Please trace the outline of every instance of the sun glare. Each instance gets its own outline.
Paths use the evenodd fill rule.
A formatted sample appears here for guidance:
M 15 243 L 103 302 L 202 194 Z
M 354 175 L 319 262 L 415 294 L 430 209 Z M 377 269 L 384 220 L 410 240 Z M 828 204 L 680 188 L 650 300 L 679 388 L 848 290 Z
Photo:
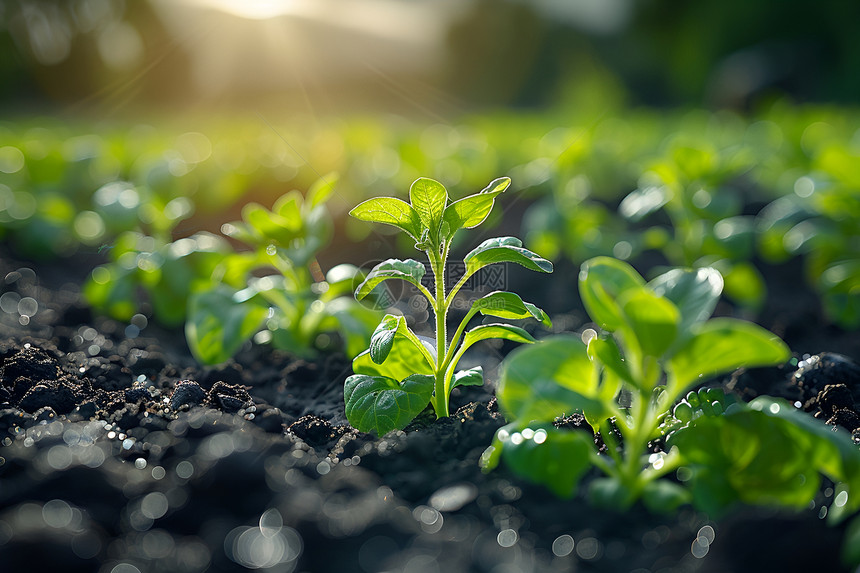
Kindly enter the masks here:
M 296 4 L 295 0 L 193 0 L 196 4 L 217 9 L 242 18 L 263 20 L 283 15 L 290 13 Z

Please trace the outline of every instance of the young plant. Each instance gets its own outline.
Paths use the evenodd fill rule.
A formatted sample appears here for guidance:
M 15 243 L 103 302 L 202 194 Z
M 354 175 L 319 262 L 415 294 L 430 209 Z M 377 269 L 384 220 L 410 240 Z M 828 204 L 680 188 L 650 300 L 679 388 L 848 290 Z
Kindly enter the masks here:
M 357 300 L 365 299 L 383 280 L 396 279 L 410 283 L 426 298 L 435 315 L 435 339 L 429 340 L 416 335 L 402 316 L 386 315 L 372 335 L 369 349 L 357 356 L 352 363 L 355 374 L 346 379 L 344 392 L 347 418 L 360 431 L 376 431 L 379 435 L 404 427 L 430 403 L 439 418 L 449 416 L 449 395 L 455 386 L 483 384 L 481 367 L 457 372 L 458 362 L 468 348 L 479 341 L 494 338 L 523 343 L 535 342 L 533 337 L 520 327 L 502 323 L 481 324 L 467 331 L 469 321 L 478 313 L 504 319 L 534 318 L 549 326 L 551 322 L 545 312 L 510 292 L 496 291 L 474 301 L 452 336 L 448 335 L 447 314 L 455 297 L 468 280 L 484 267 L 495 263 L 514 262 L 531 270 L 547 273 L 552 271 L 552 263 L 523 247 L 516 237 L 498 237 L 484 241 L 464 257 L 464 273 L 450 289 L 444 282 L 452 239 L 459 230 L 474 228 L 487 219 L 496 198 L 511 184 L 508 178 L 496 179 L 478 193 L 450 203 L 445 186 L 431 179 L 419 178 L 410 187 L 410 203 L 391 197 L 372 198 L 355 207 L 350 214 L 360 220 L 393 225 L 411 237 L 417 249 L 426 253 L 433 276 L 433 293 L 422 283 L 426 266 L 415 260 L 389 259 L 377 265 L 355 291 Z
M 545 485 L 561 497 L 573 496 L 584 473 L 595 467 L 607 477 L 593 479 L 588 490 L 593 503 L 623 509 L 640 499 L 654 511 L 668 511 L 687 501 L 715 517 L 737 502 L 803 509 L 819 491 L 822 473 L 838 485 L 828 515 L 835 524 L 860 510 L 860 451 L 845 433 L 838 433 L 784 401 L 762 396 L 744 405 L 715 388 L 687 391 L 708 377 L 741 367 L 778 364 L 788 359 L 789 352 L 783 341 L 757 325 L 730 318 L 708 319 L 722 290 L 722 277 L 713 269 L 684 270 L 674 269 L 647 283 L 627 264 L 601 256 L 583 263 L 579 287 L 586 310 L 604 332 L 583 342 L 581 337 L 557 336 L 511 354 L 504 362 L 497 394 L 500 405 L 511 423 L 498 431 L 493 443 L 482 456 L 482 465 L 490 470 L 502 460 L 518 475 Z M 560 429 L 557 418 L 579 411 L 606 447 L 598 449 L 591 432 Z M 662 477 L 676 470 L 685 487 Z M 660 438 L 664 448 L 655 451 L 652 441 Z
M 277 200 L 271 211 L 256 203 L 247 204 L 242 211 L 242 221 L 227 224 L 222 229 L 224 233 L 250 246 L 252 250 L 232 253 L 225 257 L 211 280 L 201 285 L 189 299 L 186 338 L 195 357 L 203 363 L 220 363 L 231 357 L 251 337 L 299 356 L 313 356 L 331 332 L 337 332 L 343 337 L 346 351 L 352 357 L 364 348 L 381 313 L 361 305 L 352 298 L 351 291 L 359 270 L 351 265 L 337 265 L 323 277 L 314 256 L 330 241 L 333 227 L 324 204 L 333 190 L 334 178 L 330 176 L 315 184 L 304 199 L 298 191 L 289 192 Z
M 656 479 L 678 468 L 682 458 L 676 450 L 648 456 L 648 442 L 660 437 L 660 425 L 676 401 L 692 386 L 713 375 L 728 372 L 742 366 L 759 366 L 783 363 L 790 356 L 787 346 L 774 335 L 755 324 L 731 318 L 709 319 L 723 288 L 722 276 L 713 269 L 671 270 L 648 283 L 628 264 L 602 256 L 583 263 L 579 279 L 580 294 L 587 312 L 603 332 L 585 341 L 569 334 L 552 337 L 535 346 L 512 353 L 503 364 L 498 392 L 499 403 L 511 424 L 499 430 L 494 441 L 483 457 L 484 467 L 491 468 L 503 458 L 514 471 L 547 485 L 559 495 L 572 496 L 581 477 L 593 465 L 608 477 L 593 481 L 589 492 L 596 501 L 624 508 L 639 498 L 664 506 L 685 501 L 688 493 L 671 482 Z M 579 411 L 606 445 L 605 454 L 597 450 L 590 432 L 561 430 L 553 426 L 553 420 Z
M 95 193 L 96 210 L 86 212 L 91 223 L 113 232 L 137 225 L 138 230 L 127 230 L 118 234 L 116 239 L 99 249 L 107 253 L 109 261 L 95 268 L 83 289 L 84 296 L 95 309 L 117 320 L 128 321 L 136 314 L 152 315 L 157 322 L 167 327 L 179 327 L 185 322 L 188 298 L 197 283 L 208 280 L 213 271 L 231 250 L 225 239 L 203 231 L 174 241 L 172 236 L 177 225 L 193 214 L 195 207 L 189 198 L 179 196 L 169 200 L 148 190 L 141 192 L 146 200 L 141 201 L 136 187 L 129 183 L 115 182 L 104 186 Z M 146 226 L 139 222 L 146 218 Z
M 762 256 L 769 262 L 780 263 L 794 256 L 803 256 L 806 279 L 819 293 L 824 313 L 828 319 L 846 330 L 860 330 L 860 211 L 860 200 L 857 193 L 858 178 L 849 153 L 840 146 L 833 145 L 828 151 L 822 170 L 799 178 L 796 183 L 801 195 L 785 195 L 773 201 L 760 212 L 757 219 L 759 244 Z
M 704 140 L 676 134 L 663 154 L 652 162 L 639 181 L 639 187 L 623 198 L 619 204 L 618 213 L 633 226 L 668 218 L 671 228 L 653 227 L 647 233 L 662 231 L 662 240 L 646 247 L 659 249 L 675 265 L 718 268 L 724 278 L 724 294 L 737 305 L 754 310 L 762 307 L 766 293 L 764 279 L 752 262 L 755 242 L 755 218 L 745 214 L 743 178 L 754 166 L 755 156 L 750 149 L 719 145 L 717 141 Z

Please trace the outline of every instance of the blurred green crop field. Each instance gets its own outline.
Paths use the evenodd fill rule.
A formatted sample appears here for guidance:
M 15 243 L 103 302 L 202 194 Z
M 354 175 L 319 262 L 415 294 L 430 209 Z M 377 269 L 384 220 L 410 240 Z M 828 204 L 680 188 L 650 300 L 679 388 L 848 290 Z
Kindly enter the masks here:
M 233 220 L 249 200 L 271 207 L 276 198 L 292 189 L 306 190 L 323 175 L 338 172 L 340 180 L 327 206 L 338 227 L 347 230 L 337 240 L 361 242 L 369 229 L 347 220 L 346 212 L 361 200 L 375 195 L 405 196 L 412 181 L 420 176 L 435 178 L 450 188 L 454 199 L 479 190 L 496 176 L 510 176 L 516 192 L 502 202 L 506 225 L 519 225 L 527 246 L 555 260 L 567 258 L 576 263 L 599 254 L 633 261 L 649 251 L 657 251 L 668 265 L 716 266 L 726 277 L 726 293 L 736 304 L 755 312 L 768 295 L 760 264 L 778 264 L 800 256 L 809 285 L 820 294 L 824 311 L 832 322 L 850 330 L 860 327 L 860 114 L 854 109 L 779 103 L 755 114 L 685 110 L 636 109 L 590 117 L 556 109 L 539 112 L 496 111 L 465 116 L 453 124 L 420 122 L 393 115 L 357 116 L 348 119 L 270 118 L 257 115 L 220 119 L 202 117 L 147 124 L 114 124 L 29 117 L 0 122 L 0 235 L 18 256 L 36 259 L 66 257 L 78 252 L 101 253 L 106 263 L 138 275 L 144 285 L 166 258 L 151 256 L 188 237 L 209 238 L 183 247 L 208 250 L 219 238 L 221 225 Z M 110 304 L 93 300 L 105 312 L 112 313 Z M 101 266 L 95 277 L 110 280 Z M 209 264 L 194 273 L 212 272 Z

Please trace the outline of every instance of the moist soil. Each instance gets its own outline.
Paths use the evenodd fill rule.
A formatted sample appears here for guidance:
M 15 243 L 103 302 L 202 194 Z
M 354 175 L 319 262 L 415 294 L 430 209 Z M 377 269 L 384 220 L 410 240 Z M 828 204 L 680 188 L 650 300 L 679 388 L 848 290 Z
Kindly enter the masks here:
M 122 324 L 97 316 L 80 300 L 79 287 L 94 262 L 82 257 L 41 265 L 21 262 L 2 252 L 0 263 L 0 299 L 0 486 L 0 570 L 125 573 L 265 570 L 277 572 L 479 572 L 582 571 L 654 573 L 683 572 L 848 571 L 839 558 L 845 528 L 829 527 L 822 518 L 833 491 L 825 486 L 807 511 L 796 512 L 739 506 L 716 519 L 687 507 L 668 515 L 654 515 L 638 505 L 625 514 L 594 508 L 579 496 L 564 501 L 499 469 L 484 475 L 477 461 L 504 420 L 491 393 L 500 352 L 487 346 L 483 358 L 488 384 L 454 392 L 452 417 L 438 420 L 427 410 L 406 429 L 380 437 L 350 429 L 344 415 L 343 382 L 351 372 L 347 358 L 338 354 L 305 361 L 265 347 L 248 347 L 226 365 L 202 368 L 191 358 L 181 332 Z M 782 367 L 739 372 L 715 382 L 747 399 L 763 393 L 789 398 L 842 432 L 859 434 L 860 370 L 853 361 L 860 353 L 857 333 L 846 333 L 824 323 L 816 297 L 803 286 L 800 268 L 767 268 L 772 298 L 757 320 L 787 340 L 796 358 Z M 561 329 L 584 329 L 584 313 L 573 306 L 576 270 L 561 266 L 543 288 L 532 282 L 519 289 L 527 300 L 542 301 Z

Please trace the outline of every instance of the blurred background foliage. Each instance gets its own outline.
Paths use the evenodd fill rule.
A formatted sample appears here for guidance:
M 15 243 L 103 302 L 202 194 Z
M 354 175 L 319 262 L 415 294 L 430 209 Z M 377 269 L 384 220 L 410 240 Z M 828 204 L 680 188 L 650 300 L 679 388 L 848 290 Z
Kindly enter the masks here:
M 457 196 L 476 191 L 497 176 L 510 175 L 519 191 L 498 223 L 525 237 L 530 248 L 575 263 L 600 253 L 658 265 L 716 265 L 727 277 L 727 293 L 742 308 L 756 313 L 768 294 L 760 268 L 799 259 L 830 320 L 850 329 L 860 326 L 860 137 L 856 105 L 860 92 L 860 44 L 853 39 L 860 3 L 825 0 L 814 6 L 795 0 L 673 2 L 665 0 L 0 0 L 0 237 L 24 257 L 49 258 L 83 252 L 114 265 L 98 272 L 99 285 L 134 270 L 156 286 L 161 252 L 180 252 L 172 243 L 190 238 L 205 244 L 251 200 L 269 206 L 288 189 L 305 190 L 325 172 L 342 174 L 328 206 L 336 222 L 338 247 L 327 251 L 328 268 L 343 260 L 360 263 L 377 247 L 381 235 L 346 220 L 345 212 L 362 198 L 383 194 L 403 196 L 416 176 L 439 178 Z
M 62 103 L 92 110 L 98 104 L 128 110 L 130 105 L 198 105 L 202 103 L 256 103 L 271 98 L 325 109 L 395 102 L 434 113 L 475 109 L 486 105 L 529 106 L 568 103 L 570 85 L 594 82 L 612 92 L 603 96 L 637 105 L 705 105 L 742 108 L 767 97 L 789 95 L 796 100 L 854 103 L 860 91 L 860 46 L 852 39 L 860 8 L 856 2 L 823 0 L 813 8 L 800 0 L 732 0 L 683 3 L 661 0 L 254 0 L 111 1 L 107 0 L 3 0 L 0 4 L 0 100 L 8 111 Z

